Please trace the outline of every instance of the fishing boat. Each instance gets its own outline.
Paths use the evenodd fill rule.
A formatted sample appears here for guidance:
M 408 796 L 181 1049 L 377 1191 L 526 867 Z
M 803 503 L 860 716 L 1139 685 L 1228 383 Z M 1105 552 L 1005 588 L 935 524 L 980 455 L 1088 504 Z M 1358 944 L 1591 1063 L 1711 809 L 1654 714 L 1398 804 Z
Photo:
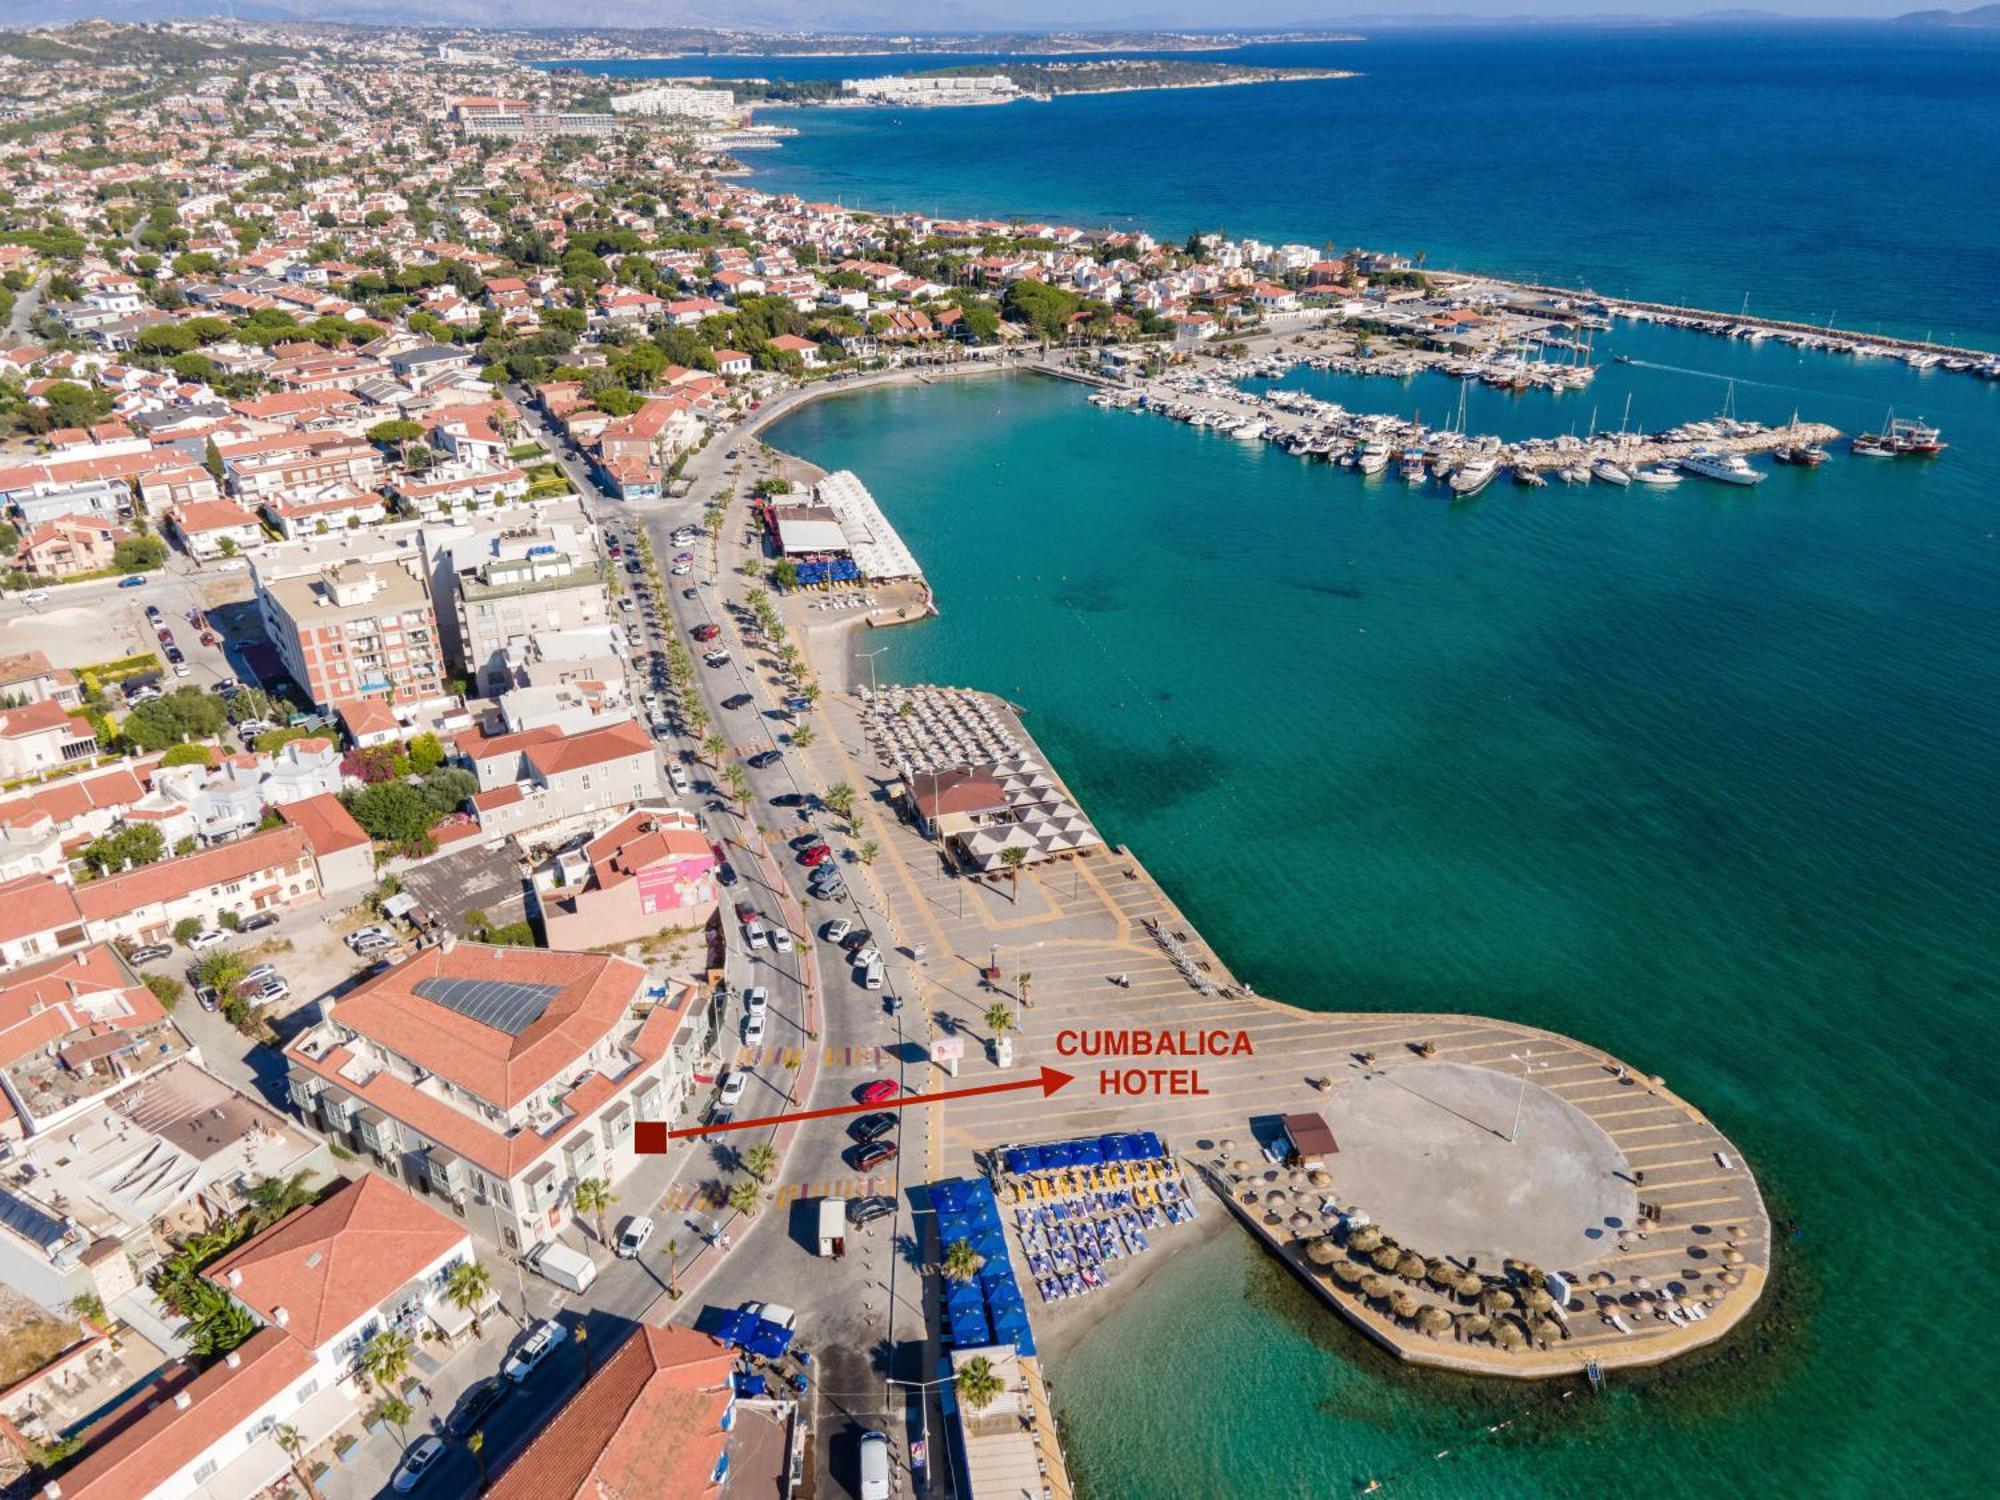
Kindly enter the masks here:
M 1927 425 L 1920 420 L 1890 420 L 1884 436 L 1896 453 L 1918 456 L 1935 456 L 1949 446 L 1942 441 L 1940 429 Z
M 1766 476 L 1752 466 L 1740 454 L 1698 448 L 1678 461 L 1679 467 L 1685 472 L 1727 484 L 1746 487 L 1761 483 Z
M 1529 488 L 1542 488 L 1547 486 L 1548 481 L 1536 468 L 1523 463 L 1517 463 L 1512 470 L 1515 483 Z
M 1419 450 L 1411 450 L 1404 453 L 1400 461 L 1399 470 L 1401 479 L 1408 484 L 1422 484 L 1428 478 L 1426 454 Z
M 1880 434 L 1857 434 L 1850 441 L 1850 452 L 1857 456 L 1870 457 L 1896 457 L 1896 449 Z
M 1773 450 L 1772 457 L 1779 464 L 1808 467 L 1815 467 L 1824 462 L 1828 455 L 1825 449 L 1818 445 L 1794 441 Z M 1799 427 L 1799 414 L 1795 408 L 1788 430 L 1796 435 Z

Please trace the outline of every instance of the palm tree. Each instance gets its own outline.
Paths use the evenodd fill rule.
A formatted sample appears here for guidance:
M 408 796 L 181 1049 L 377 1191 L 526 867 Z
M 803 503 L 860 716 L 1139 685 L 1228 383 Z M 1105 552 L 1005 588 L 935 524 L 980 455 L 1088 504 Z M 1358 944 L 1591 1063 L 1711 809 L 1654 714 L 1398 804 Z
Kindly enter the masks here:
M 861 843 L 856 850 L 856 858 L 865 866 L 871 865 L 879 854 L 879 847 L 875 841 L 867 840 Z
M 678 1247 L 677 1240 L 670 1238 L 665 1249 L 669 1258 L 668 1297 L 677 1301 L 680 1295 L 677 1285 L 678 1257 Z
M 1016 988 L 1024 1008 L 1032 1008 L 1032 1003 L 1030 999 L 1030 985 L 1034 975 L 1029 971 L 1021 971 L 1015 977 Z
M 1012 898 L 1017 901 L 1021 870 L 1026 861 L 1027 852 L 1024 847 L 1015 845 L 1004 848 L 1000 857 L 1002 865 L 1008 869 L 1012 877 Z
M 989 1359 L 984 1356 L 974 1356 L 966 1361 L 957 1372 L 954 1383 L 958 1399 L 975 1412 L 987 1406 L 1003 1392 L 1004 1380 L 993 1368 Z
M 802 750 L 810 748 L 816 737 L 814 732 L 809 724 L 801 724 L 791 732 L 789 737 L 791 745 L 795 748 Z
M 806 700 L 809 706 L 815 706 L 821 694 L 821 687 L 815 682 L 807 682 L 799 690 L 798 695 Z
M 587 1323 L 579 1322 L 574 1331 L 574 1338 L 582 1358 L 584 1380 L 588 1382 L 593 1368 L 593 1360 L 588 1333 Z
M 747 805 L 749 789 L 749 781 L 747 773 L 741 765 L 732 763 L 725 768 L 724 775 L 733 801 Z
M 491 1274 L 481 1262 L 473 1260 L 460 1262 L 452 1267 L 446 1276 L 445 1295 L 451 1304 L 471 1314 L 471 1325 L 475 1338 L 483 1337 L 479 1311 L 491 1293 Z
M 827 790 L 823 799 L 828 809 L 843 819 L 851 819 L 855 807 L 856 793 L 851 784 L 842 781 L 835 784 Z
M 703 742 L 703 749 L 711 764 L 719 764 L 722 756 L 729 750 L 729 740 L 718 731 L 708 735 Z
M 728 1207 L 747 1217 L 754 1216 L 761 1203 L 761 1192 L 757 1183 L 747 1177 L 737 1181 L 730 1189 L 727 1200 Z
M 285 1179 L 266 1176 L 249 1188 L 247 1195 L 255 1222 L 262 1227 L 277 1222 L 294 1209 L 313 1201 L 315 1195 L 309 1186 L 317 1174 L 307 1169 Z
M 466 1447 L 475 1459 L 479 1470 L 478 1492 L 483 1493 L 488 1486 L 487 1466 L 483 1454 L 485 1443 L 483 1429 L 474 1431 L 466 1440 Z
M 274 1441 L 287 1456 L 292 1473 L 299 1481 L 310 1500 L 320 1500 L 319 1492 L 310 1473 L 300 1459 L 306 1445 L 303 1436 L 296 1427 L 286 1424 L 279 1424 L 273 1431 Z
M 775 1148 L 768 1142 L 759 1142 L 748 1148 L 744 1155 L 744 1167 L 761 1181 L 767 1180 L 777 1165 L 778 1157 Z
M 953 1240 L 947 1247 L 942 1265 L 944 1275 L 950 1280 L 969 1284 L 977 1275 L 985 1261 L 968 1239 Z
M 378 1409 L 378 1415 L 385 1421 L 397 1429 L 403 1445 L 407 1447 L 407 1426 L 414 1414 L 410 1405 L 399 1397 L 392 1396 L 383 1402 Z
M 591 1177 L 577 1181 L 573 1197 L 574 1208 L 577 1213 L 591 1215 L 599 1243 L 608 1243 L 604 1217 L 605 1211 L 618 1201 L 608 1181 L 602 1178 Z
M 983 1017 L 985 1024 L 997 1039 L 1013 1027 L 1014 1017 L 1010 1009 L 1002 1002 L 996 1002 L 988 1008 Z
M 376 1333 L 361 1350 L 358 1363 L 364 1378 L 373 1386 L 386 1391 L 407 1372 L 414 1354 L 414 1345 L 408 1336 L 391 1328 Z

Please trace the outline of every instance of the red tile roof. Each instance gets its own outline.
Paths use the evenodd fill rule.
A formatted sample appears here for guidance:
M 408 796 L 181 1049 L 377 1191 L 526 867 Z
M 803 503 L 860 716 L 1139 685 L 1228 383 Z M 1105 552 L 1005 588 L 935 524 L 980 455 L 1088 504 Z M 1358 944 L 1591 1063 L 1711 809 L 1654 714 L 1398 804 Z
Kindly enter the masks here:
M 77 891 L 76 900 L 84 915 L 91 920 L 110 920 L 149 905 L 178 899 L 216 885 L 239 881 L 310 858 L 305 834 L 296 827 L 285 827 L 262 832 L 206 850 L 89 883 Z
M 730 1403 L 731 1352 L 691 1328 L 642 1325 L 583 1385 L 497 1478 L 487 1493 L 495 1500 L 562 1500 L 566 1497 L 620 1495 L 659 1500 L 699 1500 L 718 1491 L 710 1479 L 729 1438 L 719 1425 Z
M 642 966 L 611 956 L 458 943 L 448 952 L 437 945 L 365 982 L 336 1003 L 337 1022 L 503 1108 L 509 1108 L 566 1077 L 586 1055 L 624 1022 L 646 976 Z M 559 990 L 538 1018 L 516 1035 L 475 1020 L 416 991 L 424 980 L 480 980 L 554 986 Z
M 370 838 L 334 794 L 324 793 L 278 808 L 285 821 L 301 831 L 314 855 L 318 857 L 369 844 Z
M 653 741 L 636 720 L 627 719 L 600 729 L 531 746 L 526 751 L 528 760 L 544 777 L 551 776 L 637 755 L 651 755 Z
M 368 1174 L 341 1182 L 317 1204 L 298 1209 L 210 1266 L 204 1274 L 273 1324 L 278 1307 L 286 1309 L 288 1332 L 317 1351 L 467 1239 L 464 1227 L 378 1176 Z
M 235 1351 L 235 1364 L 222 1360 L 176 1387 L 156 1386 L 154 1392 L 118 1410 L 91 1431 L 92 1440 L 79 1460 L 61 1475 L 60 1484 L 63 1500 L 128 1500 L 149 1494 L 235 1429 L 247 1425 L 254 1413 L 313 1367 L 312 1352 L 282 1329 L 264 1328 Z M 185 1409 L 175 1404 L 182 1394 L 189 1399 Z
M 83 919 L 74 888 L 47 875 L 35 875 L 0 884 L 0 941 L 19 938 L 81 924 Z

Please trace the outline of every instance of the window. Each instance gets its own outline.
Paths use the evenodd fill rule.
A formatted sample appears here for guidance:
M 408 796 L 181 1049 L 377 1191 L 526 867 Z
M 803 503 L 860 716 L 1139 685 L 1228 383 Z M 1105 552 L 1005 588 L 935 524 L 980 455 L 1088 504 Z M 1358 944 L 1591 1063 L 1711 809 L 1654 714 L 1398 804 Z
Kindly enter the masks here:
M 253 1443 L 274 1430 L 277 1424 L 275 1416 L 267 1415 L 245 1430 L 246 1443 Z
M 218 1469 L 219 1465 L 217 1460 L 211 1459 L 205 1461 L 194 1469 L 191 1478 L 193 1483 L 199 1485 L 204 1483 L 215 1475 Z
M 302 1405 L 318 1392 L 320 1380 L 316 1377 L 302 1384 L 296 1394 L 297 1404 Z

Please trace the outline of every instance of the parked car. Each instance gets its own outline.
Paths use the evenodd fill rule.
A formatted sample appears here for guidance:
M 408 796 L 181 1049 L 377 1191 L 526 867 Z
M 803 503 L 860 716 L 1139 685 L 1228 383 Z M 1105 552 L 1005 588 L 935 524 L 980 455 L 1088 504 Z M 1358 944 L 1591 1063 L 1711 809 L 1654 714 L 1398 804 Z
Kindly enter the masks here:
M 391 943 L 396 942 L 395 935 L 386 927 L 376 923 L 363 927 L 348 935 L 345 940 L 349 947 L 358 950 L 361 943 L 378 940 L 385 940 Z
M 446 1431 L 451 1438 L 462 1439 L 479 1429 L 487 1416 L 506 1400 L 512 1389 L 508 1382 L 498 1377 L 489 1377 L 469 1389 L 446 1424 Z
M 205 929 L 189 939 L 186 946 L 192 951 L 201 952 L 221 944 L 227 940 L 228 934 L 224 931 L 213 929 Z
M 852 924 L 848 919 L 840 918 L 829 922 L 822 931 L 822 939 L 831 943 L 839 943 L 852 929 Z
M 238 982 L 239 988 L 243 985 L 259 983 L 278 976 L 280 971 L 274 965 L 266 963 L 255 966 L 242 976 Z
M 895 1129 L 898 1122 L 898 1115 L 891 1110 L 859 1116 L 849 1127 L 849 1132 L 857 1142 L 864 1144 L 881 1138 Z
M 24 595 L 24 601 L 32 605 L 40 605 L 48 602 L 51 596 L 46 589 L 35 589 Z
M 748 924 L 756 920 L 760 915 L 755 905 L 747 901 L 737 901 L 734 906 L 735 915 L 740 923 Z
M 637 1257 L 654 1232 L 654 1221 L 648 1216 L 636 1215 L 628 1219 L 619 1236 L 616 1251 L 619 1258 L 633 1259 Z
M 672 576 L 687 576 L 692 572 L 691 565 L 686 563 L 676 563 L 670 567 L 669 571 Z
M 731 660 L 729 652 L 725 649 L 718 648 L 705 653 L 703 660 L 709 668 L 719 668 L 728 664 Z
M 737 883 L 738 877 L 729 861 L 723 861 L 718 864 L 716 872 L 719 884 L 726 888 L 732 887 Z
M 762 986 L 749 986 L 743 992 L 747 1014 L 761 1016 L 766 1013 L 768 1006 L 768 990 Z
M 789 840 L 789 847 L 798 851 L 802 851 L 822 842 L 820 835 L 815 832 L 809 831 L 800 834 Z
M 746 1017 L 742 1031 L 744 1045 L 755 1046 L 763 1042 L 766 1032 L 766 1021 L 763 1013 L 755 1013 Z
M 721 1107 L 731 1109 L 739 1102 L 747 1088 L 750 1075 L 745 1070 L 733 1070 L 723 1076 L 717 1102 Z
M 148 580 L 142 575 L 134 575 L 123 578 L 117 586 L 122 589 L 145 586 Z
M 722 705 L 725 709 L 734 710 L 748 706 L 753 700 L 752 695 L 748 693 L 738 693 L 723 700 Z
M 560 1323 L 552 1319 L 542 1321 L 504 1366 L 503 1374 L 516 1384 L 523 1384 L 569 1335 L 568 1330 Z
M 769 935 L 759 922 L 751 922 L 744 927 L 744 933 L 751 950 L 763 950 L 769 945 Z
M 366 956 L 385 952 L 397 946 L 397 939 L 385 934 L 350 941 L 349 945 L 356 956 Z
M 290 993 L 288 982 L 281 977 L 265 981 L 244 998 L 261 1005 L 273 1004 L 287 997 Z
M 900 1085 L 893 1080 L 881 1079 L 865 1085 L 858 1094 L 859 1102 L 870 1104 L 878 1104 L 898 1096 L 901 1091 Z
M 240 932 L 249 932 L 261 930 L 277 925 L 280 920 L 279 913 L 266 911 L 253 914 L 241 922 L 239 928 Z
M 447 1449 L 443 1440 L 434 1435 L 426 1435 L 411 1448 L 394 1473 L 391 1487 L 396 1493 L 405 1494 L 412 1492 L 434 1472 Z
M 741 1306 L 741 1311 L 750 1316 L 770 1322 L 787 1329 L 796 1329 L 797 1312 L 789 1306 L 761 1301 L 746 1301 Z
M 789 953 L 794 951 L 794 938 L 789 929 L 782 927 L 773 927 L 771 935 L 774 950 L 783 953 Z
M 129 956 L 129 962 L 135 966 L 158 962 L 171 958 L 173 949 L 168 944 L 150 944 L 134 948 Z
M 884 1140 L 878 1140 L 854 1148 L 850 1156 L 855 1170 L 864 1172 L 895 1158 L 898 1153 L 895 1143 Z
M 879 950 L 871 946 L 856 950 L 851 956 L 852 965 L 859 968 L 865 968 L 872 964 L 880 962 L 881 956 Z
M 818 843 L 804 851 L 799 857 L 800 863 L 809 867 L 820 865 L 831 858 L 831 849 L 823 843 Z
M 145 608 L 144 614 L 148 620 L 156 622 L 161 618 L 162 614 L 160 607 L 156 604 L 149 603 Z
M 858 1448 L 859 1479 L 858 1500 L 891 1500 L 891 1465 L 888 1438 L 883 1432 L 871 1430 L 863 1433 Z
M 872 942 L 872 933 L 866 928 L 857 928 L 851 930 L 840 942 L 840 946 L 851 955 Z
M 847 1207 L 848 1220 L 857 1226 L 863 1226 L 885 1217 L 893 1215 L 896 1211 L 895 1200 L 885 1196 L 878 1195 L 849 1200 Z
M 717 639 L 721 632 L 720 626 L 712 622 L 705 622 L 694 627 L 691 632 L 692 638 L 699 642 L 707 642 Z
M 796 793 L 781 793 L 770 798 L 770 806 L 796 808 L 804 805 L 806 800 L 802 794 Z
M 218 1009 L 218 998 L 215 991 L 211 986 L 194 986 L 193 993 L 198 1005 L 205 1011 L 213 1012 Z

